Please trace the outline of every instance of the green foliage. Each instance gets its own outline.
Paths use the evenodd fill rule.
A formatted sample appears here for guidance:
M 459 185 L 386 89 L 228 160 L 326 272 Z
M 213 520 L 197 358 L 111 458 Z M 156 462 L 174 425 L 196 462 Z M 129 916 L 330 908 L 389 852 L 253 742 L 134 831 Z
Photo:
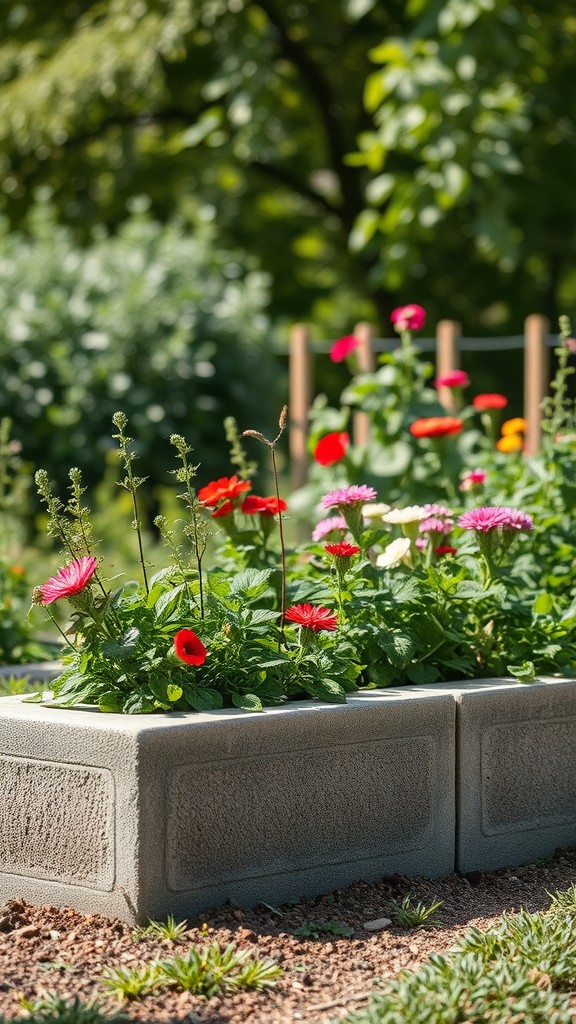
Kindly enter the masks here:
M 167 986 L 208 998 L 239 989 L 263 990 L 274 986 L 282 971 L 273 961 L 254 957 L 249 950 L 237 951 L 233 943 L 223 948 L 218 943 L 200 948 L 193 947 L 184 955 L 171 957 L 133 968 L 108 969 L 102 976 L 102 983 L 121 999 L 142 997 L 154 989 Z
M 397 924 L 408 929 L 414 929 L 426 925 L 431 927 L 441 925 L 442 922 L 432 916 L 436 911 L 442 905 L 443 901 L 439 901 L 426 905 L 420 901 L 415 903 L 411 895 L 407 894 L 400 903 L 396 900 L 391 900 L 391 907 L 393 916 Z
M 172 433 L 188 434 L 195 449 L 202 452 L 203 473 L 212 473 L 220 463 L 225 444 L 224 432 L 214 432 L 213 423 L 234 415 L 243 426 L 254 401 L 254 378 L 259 381 L 259 405 L 264 422 L 274 391 L 265 338 L 266 280 L 242 254 L 220 251 L 209 226 L 200 227 L 193 233 L 177 220 L 164 227 L 143 215 L 134 215 L 113 235 L 99 231 L 85 250 L 77 245 L 70 231 L 55 225 L 49 207 L 38 208 L 31 237 L 8 233 L 6 224 L 0 225 L 0 356 L 3 368 L 0 384 L 0 404 L 11 411 L 15 431 L 27 461 L 44 467 L 64 487 L 63 468 L 73 463 L 90 483 L 98 482 L 110 446 L 109 423 L 120 402 L 130 418 L 143 449 L 142 476 L 147 477 L 147 501 L 153 505 L 152 488 L 167 484 L 168 453 L 164 439 Z
M 78 997 L 64 998 L 55 993 L 50 993 L 31 1001 L 22 1000 L 23 1007 L 26 1011 L 26 1016 L 21 1018 L 12 1018 L 12 1024 L 127 1024 L 128 1018 L 124 1013 L 111 1013 L 106 1011 L 100 1000 L 96 998 L 84 1001 Z M 0 1018 L 4 1024 L 4 1017 Z
M 169 914 L 165 922 L 150 920 L 147 926 L 135 929 L 133 934 L 135 939 L 168 939 L 174 942 L 182 942 L 188 931 L 188 921 L 176 922 L 173 915 Z
M 522 1020 L 523 1024 L 571 1024 L 570 994 L 576 978 L 576 942 L 573 925 L 574 906 L 573 893 L 564 894 L 557 894 L 548 913 L 504 915 L 498 925 L 485 933 L 473 927 L 448 955 L 434 955 L 417 973 L 403 972 L 394 980 L 385 982 L 382 991 L 376 994 L 366 1008 L 347 1017 L 347 1024 L 440 1024 L 452 1024 L 456 1021 L 468 1021 L 472 1024 L 495 1024 L 500 1022 Z

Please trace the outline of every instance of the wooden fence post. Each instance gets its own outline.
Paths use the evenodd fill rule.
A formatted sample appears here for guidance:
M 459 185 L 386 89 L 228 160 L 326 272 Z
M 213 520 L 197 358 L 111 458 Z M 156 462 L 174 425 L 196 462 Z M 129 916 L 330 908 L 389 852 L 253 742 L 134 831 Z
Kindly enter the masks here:
M 542 413 L 541 404 L 547 393 L 549 381 L 549 352 L 546 342 L 550 329 L 549 320 L 538 314 L 532 314 L 526 318 L 524 326 L 524 417 L 527 422 L 524 446 L 525 455 L 535 455 L 540 450 L 542 437 Z
M 460 355 L 458 345 L 461 334 L 461 325 L 457 322 L 449 320 L 442 320 L 437 323 L 436 334 L 436 377 L 441 377 L 460 367 Z M 442 387 L 438 389 L 438 397 L 439 401 L 448 413 L 453 413 L 456 409 L 453 391 L 449 388 Z
M 359 322 L 354 329 L 354 336 L 358 339 L 359 343 L 357 350 L 357 361 L 359 373 L 372 373 L 376 366 L 376 359 L 373 345 L 375 334 L 375 327 L 369 322 Z M 365 445 L 369 442 L 370 428 L 370 421 L 368 415 L 362 412 L 355 412 L 353 418 L 353 440 L 355 445 Z
M 289 359 L 289 447 L 292 489 L 298 489 L 307 483 L 308 468 L 307 437 L 308 433 L 308 417 L 312 394 L 312 366 L 309 331 L 306 324 L 297 324 L 292 327 L 290 334 Z

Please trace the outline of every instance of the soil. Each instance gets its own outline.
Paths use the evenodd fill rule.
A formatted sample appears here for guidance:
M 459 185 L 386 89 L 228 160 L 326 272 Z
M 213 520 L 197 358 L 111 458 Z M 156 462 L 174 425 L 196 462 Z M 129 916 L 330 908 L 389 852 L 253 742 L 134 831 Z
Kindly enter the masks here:
M 253 909 L 227 905 L 191 918 L 184 943 L 133 938 L 133 929 L 123 922 L 55 907 L 36 907 L 15 899 L 0 907 L 0 1011 L 8 1020 L 23 1013 L 19 998 L 34 999 L 45 992 L 57 992 L 60 996 L 103 997 L 99 977 L 105 967 L 132 967 L 139 963 L 183 951 L 192 943 L 233 942 L 259 956 L 276 960 L 284 970 L 275 988 L 261 993 L 243 992 L 212 999 L 167 990 L 124 1003 L 122 1008 L 130 1020 L 158 1024 L 283 1024 L 293 1021 L 328 1024 L 363 1006 L 381 979 L 421 965 L 431 953 L 447 951 L 471 924 L 488 930 L 504 911 L 543 910 L 550 904 L 548 893 L 569 888 L 576 880 L 576 848 L 556 853 L 549 861 L 514 869 L 434 879 L 391 876 L 370 884 L 361 881 L 328 895 L 274 908 L 261 904 Z M 393 916 L 391 900 L 399 901 L 408 894 L 426 904 L 443 900 L 436 915 L 443 925 L 409 930 L 394 926 L 372 933 L 363 928 L 366 922 Z M 320 932 L 317 936 L 299 937 L 293 933 L 304 924 L 336 922 L 354 929 L 350 938 Z M 106 996 L 106 1009 L 118 1011 L 118 999 Z

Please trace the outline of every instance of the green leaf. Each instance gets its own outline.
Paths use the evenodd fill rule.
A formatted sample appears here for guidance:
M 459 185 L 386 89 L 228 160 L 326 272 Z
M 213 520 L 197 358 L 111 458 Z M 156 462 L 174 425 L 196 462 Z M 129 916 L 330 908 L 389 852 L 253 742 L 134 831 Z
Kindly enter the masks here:
M 155 615 L 158 620 L 168 620 L 181 602 L 183 592 L 185 588 L 185 584 L 179 584 L 171 590 L 163 594 L 157 601 L 155 605 Z
M 263 706 L 260 697 L 253 693 L 241 694 L 237 692 L 232 692 L 231 697 L 234 706 L 240 709 L 248 711 L 263 711 Z
M 241 596 L 249 600 L 253 600 L 263 595 L 268 588 L 270 576 L 272 575 L 273 570 L 267 569 L 263 570 L 247 569 L 233 577 L 230 588 L 230 594 L 237 597 Z
M 507 670 L 519 683 L 528 683 L 533 682 L 536 676 L 535 668 L 533 663 L 529 661 L 525 661 L 519 665 L 507 665 Z
M 416 663 L 407 667 L 406 674 L 412 683 L 419 685 L 431 684 L 438 680 L 440 672 L 437 666 L 421 663 Z
M 330 703 L 346 703 L 346 692 L 342 686 L 334 680 L 329 678 L 314 680 L 306 679 L 302 684 L 304 689 L 312 696 Z
M 411 661 L 416 648 L 416 644 L 412 635 L 407 631 L 386 631 L 384 628 L 376 637 L 377 642 L 382 649 L 386 652 L 391 663 L 400 668 L 405 668 Z
M 167 697 L 170 702 L 174 702 L 180 699 L 183 694 L 183 690 L 180 686 L 170 683 L 166 689 Z
M 554 609 L 554 600 L 552 596 L 546 592 L 542 592 L 535 600 L 533 606 L 533 612 L 537 615 L 547 615 Z

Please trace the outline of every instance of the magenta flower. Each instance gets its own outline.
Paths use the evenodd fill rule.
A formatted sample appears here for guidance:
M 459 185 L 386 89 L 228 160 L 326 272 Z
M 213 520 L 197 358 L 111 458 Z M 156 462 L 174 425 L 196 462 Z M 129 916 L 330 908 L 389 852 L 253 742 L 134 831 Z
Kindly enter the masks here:
M 394 309 L 391 314 L 390 319 L 398 332 L 409 330 L 419 330 L 424 326 L 426 318 L 426 312 L 422 306 L 415 304 L 412 304 Z
M 461 491 L 469 491 L 475 486 L 483 485 L 486 480 L 487 475 L 485 471 L 481 469 L 477 469 L 467 473 L 463 476 L 459 486 Z
M 353 335 L 349 335 L 341 338 L 334 342 L 330 350 L 330 359 L 334 362 L 341 362 L 353 351 L 359 346 L 359 339 Z
M 455 370 L 441 377 L 435 379 L 434 384 L 436 388 L 445 387 L 449 388 L 466 387 L 470 384 L 470 379 L 467 373 L 461 370 Z
M 347 531 L 347 523 L 343 516 L 333 516 L 325 518 L 318 522 L 313 531 L 312 536 L 312 541 L 317 542 L 329 534 L 335 531 Z
M 352 485 L 345 488 L 335 490 L 322 497 L 321 504 L 323 509 L 328 509 L 336 507 L 359 506 L 376 498 L 377 494 L 374 488 L 366 485 Z
M 419 523 L 419 533 L 426 533 L 449 534 L 453 528 L 454 522 L 452 518 L 440 518 L 437 516 L 431 516 Z
M 429 515 L 433 516 L 452 517 L 452 511 L 446 507 L 442 505 L 434 503 L 426 503 L 423 507 Z
M 69 564 L 59 569 L 57 573 L 38 589 L 41 594 L 41 604 L 47 605 L 63 597 L 69 597 L 81 592 L 86 586 L 95 572 L 97 561 L 95 556 L 86 556 L 75 560 Z
M 483 534 L 496 529 L 508 531 L 519 530 L 530 531 L 535 527 L 530 516 L 518 510 L 509 507 L 489 506 L 484 506 L 464 513 L 458 520 L 458 525 L 464 529 L 471 529 Z

